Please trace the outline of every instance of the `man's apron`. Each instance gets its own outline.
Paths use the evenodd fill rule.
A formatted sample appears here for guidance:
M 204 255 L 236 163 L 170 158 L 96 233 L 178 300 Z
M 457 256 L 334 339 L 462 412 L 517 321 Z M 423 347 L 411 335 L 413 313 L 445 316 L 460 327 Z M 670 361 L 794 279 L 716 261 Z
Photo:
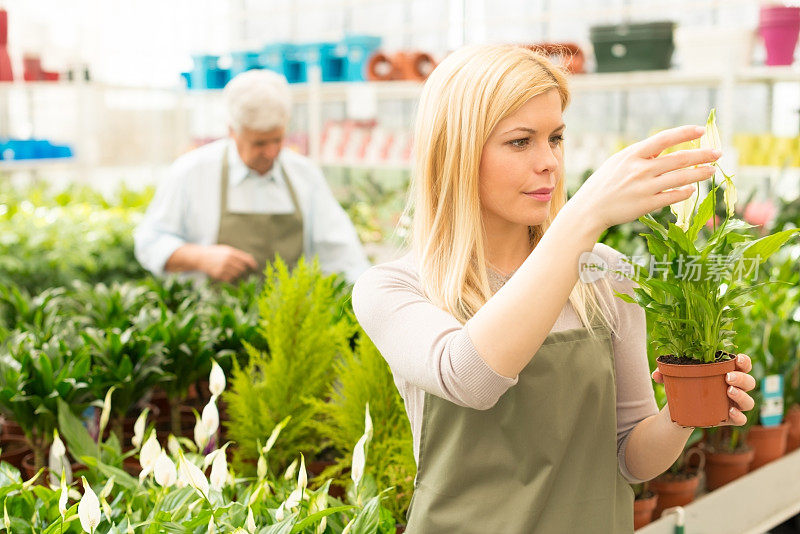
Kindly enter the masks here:
M 518 383 L 504 394 L 493 408 L 483 411 L 462 407 L 429 393 L 425 395 L 417 478 L 408 517 L 407 534 L 473 533 L 532 534 L 633 533 L 633 490 L 619 471 L 616 450 L 616 395 L 613 349 L 609 329 L 597 326 L 598 339 L 591 338 L 586 327 L 550 333 L 539 350 L 520 374 Z
M 220 218 L 217 242 L 239 249 L 252 255 L 258 264 L 257 273 L 262 277 L 267 263 L 274 260 L 278 253 L 289 269 L 293 269 L 303 252 L 303 217 L 295 191 L 287 174 L 283 173 L 295 209 L 294 213 L 233 213 L 228 210 L 228 189 L 229 177 L 228 148 L 223 155 L 222 169 Z M 276 158 L 275 166 L 279 164 Z

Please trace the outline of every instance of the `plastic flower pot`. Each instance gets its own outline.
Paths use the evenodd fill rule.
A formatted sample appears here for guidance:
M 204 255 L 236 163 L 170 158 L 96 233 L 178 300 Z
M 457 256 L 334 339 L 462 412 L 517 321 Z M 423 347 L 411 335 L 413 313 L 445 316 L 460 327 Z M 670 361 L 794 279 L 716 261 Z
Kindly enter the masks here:
M 649 491 L 647 497 L 639 498 L 634 501 L 634 530 L 638 529 L 648 524 L 652 521 L 654 511 L 657 505 L 658 498 L 658 494 Z
M 699 474 L 695 472 L 693 473 L 684 473 L 677 477 L 668 473 L 663 474 L 649 482 L 650 489 L 658 494 L 658 500 L 652 517 L 656 519 L 660 517 L 663 510 L 676 506 L 685 506 L 694 500 L 699 483 Z
M 750 472 L 762 466 L 783 456 L 786 453 L 789 424 L 785 422 L 776 426 L 769 426 L 755 425 L 750 428 L 746 438 L 747 442 L 753 449 L 755 454 L 752 462 L 750 466 Z
M 793 64 L 794 52 L 800 32 L 800 7 L 766 6 L 761 8 L 760 13 L 759 33 L 764 40 L 767 53 L 766 64 L 770 66 L 789 65 Z
M 748 473 L 754 454 L 752 448 L 738 452 L 731 453 L 727 452 L 706 452 L 706 462 L 705 469 L 707 489 L 712 490 L 716 489 Z
M 790 452 L 800 448 L 800 405 L 795 404 L 786 412 L 784 419 L 789 425 L 789 429 L 787 435 L 787 452 Z
M 727 394 L 728 385 L 725 379 L 725 374 L 736 369 L 735 359 L 715 363 L 683 364 L 665 363 L 660 356 L 657 360 L 657 366 L 664 378 L 664 383 L 671 420 L 685 427 L 709 427 L 718 425 L 728 419 L 730 403 Z

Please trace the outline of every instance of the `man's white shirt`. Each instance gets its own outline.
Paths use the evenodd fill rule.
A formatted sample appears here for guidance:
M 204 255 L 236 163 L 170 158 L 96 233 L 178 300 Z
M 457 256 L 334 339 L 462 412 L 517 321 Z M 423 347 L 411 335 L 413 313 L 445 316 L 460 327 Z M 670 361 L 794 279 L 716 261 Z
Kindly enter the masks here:
M 321 268 L 325 273 L 342 272 L 351 284 L 370 266 L 352 222 L 333 195 L 321 171 L 307 158 L 288 149 L 282 149 L 278 157 L 278 163 L 266 175 L 259 175 L 243 164 L 232 139 L 222 139 L 203 146 L 178 158 L 171 167 L 165 180 L 158 185 L 154 198 L 134 234 L 136 259 L 147 269 L 157 275 L 163 275 L 166 261 L 178 248 L 188 243 L 203 245 L 216 244 L 219 229 L 222 160 L 227 147 L 229 169 L 228 210 L 237 213 L 291 213 L 295 210 L 286 182 L 290 180 L 298 199 L 303 217 L 303 250 L 307 260 L 318 254 Z

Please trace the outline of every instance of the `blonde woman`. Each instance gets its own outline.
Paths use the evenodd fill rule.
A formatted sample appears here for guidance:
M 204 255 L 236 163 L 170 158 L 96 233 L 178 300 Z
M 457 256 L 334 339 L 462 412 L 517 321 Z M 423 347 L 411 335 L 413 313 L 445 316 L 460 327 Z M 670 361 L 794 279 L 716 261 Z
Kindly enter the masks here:
M 614 297 L 611 289 L 631 293 L 631 282 L 605 278 L 590 284 L 578 280 L 581 254 L 592 252 L 614 267 L 622 255 L 597 241 L 603 230 L 689 197 L 696 182 L 710 178 L 714 169 L 703 165 L 721 156 L 709 150 L 689 150 L 658 156 L 667 148 L 702 136 L 702 127 L 688 126 L 667 130 L 627 148 L 606 161 L 567 203 L 564 183 L 563 112 L 570 100 L 566 75 L 544 57 L 524 48 L 504 45 L 463 48 L 448 56 L 427 79 L 421 98 L 415 132 L 415 167 L 408 213 L 413 213 L 410 251 L 403 258 L 370 268 L 355 283 L 352 302 L 358 320 L 391 367 L 411 423 L 418 468 L 407 533 L 632 533 L 632 482 L 646 481 L 665 471 L 679 455 L 692 430 L 671 423 L 667 407 L 658 412 L 648 374 L 645 315 L 639 307 Z M 726 424 L 741 425 L 754 402 L 746 392 L 755 387 L 749 357 L 741 355 L 729 395 L 737 405 Z

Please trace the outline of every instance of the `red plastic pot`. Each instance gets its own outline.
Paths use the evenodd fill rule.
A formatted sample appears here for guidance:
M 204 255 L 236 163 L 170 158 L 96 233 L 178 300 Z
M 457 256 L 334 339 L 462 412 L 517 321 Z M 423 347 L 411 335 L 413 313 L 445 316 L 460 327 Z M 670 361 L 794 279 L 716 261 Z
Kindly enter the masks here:
M 774 66 L 781 65 L 792 65 L 794 57 L 794 52 L 800 33 L 800 7 L 770 6 L 761 7 L 760 14 L 759 32 L 764 40 L 767 53 L 766 65 Z
M 709 427 L 716 426 L 728 419 L 730 403 L 727 391 L 726 373 L 736 370 L 735 359 L 719 362 L 703 364 L 688 364 L 684 365 L 664 363 L 660 356 L 657 360 L 657 366 L 664 378 L 664 383 L 671 420 L 682 426 L 691 427 Z
M 649 482 L 649 488 L 659 495 L 658 501 L 654 511 L 653 518 L 658 519 L 664 510 L 676 506 L 685 506 L 694 500 L 700 480 L 697 473 L 693 473 L 686 478 L 675 478 L 668 474 L 663 474 Z
M 634 530 L 638 529 L 650 523 L 652 520 L 655 509 L 657 505 L 658 498 L 658 494 L 650 492 L 650 496 L 645 498 L 636 499 L 634 502 Z
M 712 490 L 716 489 L 748 473 L 752 461 L 754 456 L 754 451 L 751 449 L 745 451 L 733 453 L 718 453 L 706 452 L 706 461 L 705 468 L 707 489 Z
M 753 448 L 755 454 L 752 462 L 750 465 L 750 472 L 762 466 L 781 457 L 786 453 L 789 424 L 785 422 L 776 426 L 769 426 L 755 425 L 750 428 L 746 438 L 747 443 Z

